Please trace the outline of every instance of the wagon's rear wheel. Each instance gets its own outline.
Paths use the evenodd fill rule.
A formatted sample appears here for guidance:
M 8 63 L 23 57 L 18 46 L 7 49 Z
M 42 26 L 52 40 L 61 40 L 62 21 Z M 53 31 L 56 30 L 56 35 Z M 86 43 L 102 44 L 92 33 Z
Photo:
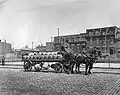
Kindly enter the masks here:
M 62 69 L 63 71 L 62 67 L 58 66 L 60 67 L 55 68 L 55 72 L 58 73 L 62 73 Z
M 29 61 L 25 61 L 24 63 L 24 67 L 23 65 L 25 71 L 31 71 L 32 70 L 32 66 L 30 62 Z

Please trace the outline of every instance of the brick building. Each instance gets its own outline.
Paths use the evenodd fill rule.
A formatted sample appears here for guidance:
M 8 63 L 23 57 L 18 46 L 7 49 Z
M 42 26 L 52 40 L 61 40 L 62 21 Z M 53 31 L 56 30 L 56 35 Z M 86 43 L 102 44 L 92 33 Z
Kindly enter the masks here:
M 110 50 L 116 50 L 117 49 L 115 44 L 116 42 L 116 33 L 118 32 L 119 28 L 115 26 L 111 26 L 113 27 L 107 27 L 92 29 L 87 29 L 86 31 L 86 35 L 87 45 L 91 47 L 97 47 L 104 53 L 110 53 Z
M 64 44 L 67 39 L 70 45 L 70 48 L 73 49 L 73 50 L 78 52 L 82 50 L 82 48 L 83 44 L 87 43 L 87 47 L 89 48 L 90 47 L 98 47 L 102 52 L 103 53 L 108 53 L 110 54 L 112 50 L 112 53 L 117 53 L 115 54 L 120 55 L 119 52 L 120 54 L 120 28 L 119 28 L 115 26 L 113 26 L 109 27 L 98 28 L 90 29 L 86 29 L 86 33 L 84 33 L 73 35 L 60 36 L 58 37 L 59 36 L 54 37 L 54 49 L 55 51 L 59 50 L 59 46 L 60 42 L 62 44 Z
M 70 47 L 73 51 L 78 52 L 80 52 L 82 49 L 83 44 L 87 43 L 86 42 L 85 35 L 85 33 L 80 33 L 82 34 L 70 35 L 61 36 L 57 37 L 59 36 L 54 37 L 54 49 L 55 51 L 59 51 L 59 48 L 60 44 L 65 44 L 66 42 L 67 40 L 70 45 Z

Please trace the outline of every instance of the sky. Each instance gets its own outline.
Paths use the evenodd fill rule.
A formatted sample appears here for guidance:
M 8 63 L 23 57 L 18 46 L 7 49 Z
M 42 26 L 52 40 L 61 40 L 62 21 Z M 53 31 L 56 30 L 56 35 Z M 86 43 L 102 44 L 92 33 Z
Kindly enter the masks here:
M 119 27 L 120 25 L 120 8 L 119 3 L 120 5 L 120 0 L 0 0 L 0 38 L 1 40 L 5 40 L 10 43 L 12 44 L 13 48 L 21 48 L 27 45 L 31 48 L 32 46 L 32 42 L 34 42 L 34 46 L 41 44 L 45 44 L 46 42 L 51 41 L 51 38 L 58 35 L 57 27 L 58 28 L 60 29 L 60 36 L 65 35 L 70 35 L 84 33 L 86 32 L 86 29 L 101 27 L 111 26 L 115 26 Z

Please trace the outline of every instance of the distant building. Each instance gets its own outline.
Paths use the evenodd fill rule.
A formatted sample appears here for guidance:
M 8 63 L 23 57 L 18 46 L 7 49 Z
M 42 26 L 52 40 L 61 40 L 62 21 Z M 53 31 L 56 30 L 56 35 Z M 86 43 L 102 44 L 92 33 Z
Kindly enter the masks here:
M 83 45 L 85 45 L 86 41 L 85 36 L 86 38 L 86 34 L 84 33 L 80 33 L 82 34 L 70 35 L 61 36 L 57 37 L 59 36 L 54 37 L 54 51 L 59 51 L 60 49 L 60 44 L 64 44 L 63 45 L 67 43 L 65 42 L 68 42 L 71 49 L 76 52 L 80 52 L 82 49 Z
M 115 44 L 116 42 L 115 38 L 116 40 L 116 34 L 119 28 L 115 26 L 111 26 L 113 27 L 106 27 L 100 28 L 90 29 L 86 29 L 86 35 L 87 45 L 90 47 L 97 47 L 104 53 L 110 53 L 111 48 L 112 49 L 115 50 L 116 48 Z
M 10 43 L 6 43 L 6 40 L 5 42 L 1 42 L 1 39 L 0 41 L 0 54 L 5 54 L 13 52 L 12 51 L 12 45 Z
M 54 49 L 54 43 L 52 42 L 46 42 L 46 51 L 53 51 Z
M 40 45 L 36 46 L 37 47 L 33 50 L 42 51 L 46 51 L 46 46 Z
M 120 28 L 119 28 L 115 26 L 110 26 L 110 27 L 94 28 L 90 29 L 86 29 L 86 33 L 84 33 L 72 35 L 59 36 L 58 38 L 58 36 L 54 37 L 54 50 L 57 51 L 59 50 L 60 46 L 60 44 L 65 44 L 65 43 L 67 40 L 70 45 L 70 48 L 76 52 L 80 52 L 81 51 L 83 46 L 86 45 L 87 42 L 87 48 L 94 47 L 100 48 L 98 49 L 101 50 L 102 53 L 111 54 L 117 54 L 115 55 L 120 56 Z

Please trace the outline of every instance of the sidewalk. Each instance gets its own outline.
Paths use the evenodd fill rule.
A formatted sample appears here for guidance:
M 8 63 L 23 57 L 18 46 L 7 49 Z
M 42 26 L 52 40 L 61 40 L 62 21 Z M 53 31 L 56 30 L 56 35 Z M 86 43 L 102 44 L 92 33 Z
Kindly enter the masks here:
M 107 68 L 93 68 L 91 71 L 94 73 L 99 73 L 112 74 L 120 74 L 120 69 L 117 69 L 113 68 L 115 69 Z
M 9 69 L 23 69 L 23 68 L 22 64 L 21 66 L 9 65 L 3 65 L 5 66 L 0 65 L 0 68 Z

